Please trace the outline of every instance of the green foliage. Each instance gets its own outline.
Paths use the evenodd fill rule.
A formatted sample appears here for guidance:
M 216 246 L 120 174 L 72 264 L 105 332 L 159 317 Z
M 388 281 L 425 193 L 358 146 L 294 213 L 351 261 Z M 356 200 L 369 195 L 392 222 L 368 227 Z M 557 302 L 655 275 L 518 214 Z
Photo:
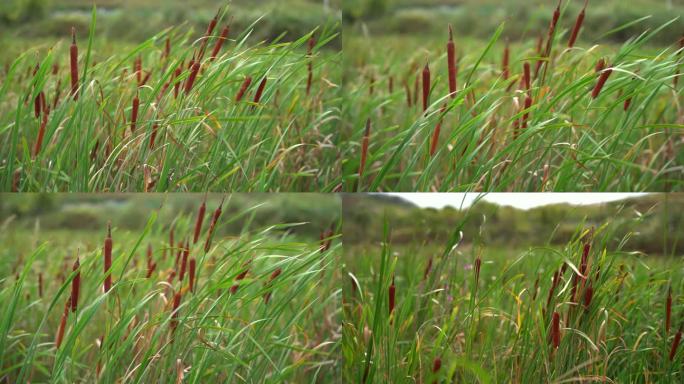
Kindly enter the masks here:
M 3 0 L 0 4 L 0 24 L 4 23 L 11 24 L 21 23 L 42 18 L 46 15 L 50 5 L 50 0 Z

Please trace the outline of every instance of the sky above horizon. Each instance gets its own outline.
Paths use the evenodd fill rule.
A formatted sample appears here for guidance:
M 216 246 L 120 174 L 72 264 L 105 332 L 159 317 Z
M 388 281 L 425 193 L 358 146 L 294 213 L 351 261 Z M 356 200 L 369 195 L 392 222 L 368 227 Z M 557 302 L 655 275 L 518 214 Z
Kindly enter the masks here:
M 456 208 L 467 208 L 479 197 L 483 195 L 482 199 L 494 203 L 504 206 L 511 206 L 520 209 L 528 209 L 551 204 L 566 203 L 574 205 L 588 205 L 626 199 L 626 198 L 643 196 L 647 193 L 491 193 L 487 194 L 475 193 L 387 193 L 391 195 L 398 196 L 423 208 L 434 208 L 439 209 L 449 206 Z

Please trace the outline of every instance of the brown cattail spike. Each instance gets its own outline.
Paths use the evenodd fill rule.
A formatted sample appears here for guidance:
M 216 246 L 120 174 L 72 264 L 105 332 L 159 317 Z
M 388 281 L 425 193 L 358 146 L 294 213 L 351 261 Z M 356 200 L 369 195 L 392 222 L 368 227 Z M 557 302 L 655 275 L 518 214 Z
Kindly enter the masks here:
M 130 127 L 131 129 L 131 133 L 134 133 L 136 129 L 140 104 L 140 100 L 138 95 L 136 92 L 136 95 L 133 100 L 132 104 L 131 119 L 131 123 Z
M 211 242 L 215 228 L 216 225 L 219 217 L 220 217 L 222 211 L 223 199 L 220 204 L 215 211 L 212 217 L 212 219 L 207 235 L 204 248 L 205 253 L 208 252 L 211 246 Z
M 72 281 L 71 302 L 71 311 L 76 312 L 78 308 L 78 303 L 80 288 L 80 265 L 78 255 L 73 266 L 73 271 L 77 273 Z
M 506 40 L 506 44 L 504 50 L 502 62 L 502 76 L 504 80 L 508 80 L 510 73 L 509 67 L 510 53 L 510 49 L 508 40 Z
M 600 94 L 600 93 L 612 72 L 612 68 L 607 68 L 602 71 L 600 75 L 597 83 L 595 87 L 592 92 L 592 99 L 596 99 Z
M 211 55 L 209 59 L 213 61 L 218 55 L 220 51 L 225 40 L 227 40 L 230 31 L 230 27 L 229 25 L 224 27 L 220 36 L 215 45 Z
M 422 73 L 422 87 L 423 95 L 422 93 L 423 99 L 423 109 L 424 113 L 427 109 L 429 104 L 429 96 L 431 85 L 429 64 L 426 62 L 425 66 Z
M 363 175 L 367 158 L 370 135 L 371 125 L 371 121 L 368 117 L 366 124 L 364 135 L 362 141 L 362 146 L 360 163 L 359 170 L 359 180 Z
M 265 87 L 267 80 L 267 76 L 264 76 L 259 85 L 255 94 L 253 101 L 257 105 L 260 101 Z
M 199 209 L 198 215 L 196 221 L 194 233 L 193 244 L 196 244 L 199 238 L 206 210 L 206 196 L 205 199 L 201 205 Z
M 110 268 L 111 270 L 112 258 L 112 246 L 113 244 L 111 234 L 111 223 L 108 223 L 108 229 L 107 236 L 104 242 L 104 251 L 103 249 L 104 257 L 104 272 L 105 276 L 104 285 L 104 293 L 108 293 L 111 288 L 112 282 Z
M 395 279 L 393 275 L 391 285 L 390 285 L 388 290 L 389 310 L 389 315 L 392 315 L 393 312 L 395 307 Z
M 76 44 L 76 32 L 75 27 L 72 27 L 72 43 L 70 49 L 70 62 L 71 84 L 71 95 L 74 100 L 78 100 L 78 85 L 79 81 L 78 68 L 78 48 Z
M 455 98 L 456 94 L 457 84 L 456 76 L 457 78 L 457 71 L 455 55 L 455 44 L 453 40 L 453 32 L 451 24 L 449 26 L 449 40 L 447 44 L 447 50 L 448 72 L 449 90 L 451 98 Z
M 235 101 L 239 103 L 242 99 L 245 93 L 249 87 L 251 83 L 252 79 L 250 76 L 246 76 L 236 96 Z
M 669 334 L 671 323 L 672 298 L 671 292 L 671 288 L 672 287 L 668 288 L 668 295 L 666 301 L 666 313 L 665 326 L 666 334 Z
M 64 311 L 61 317 L 60 324 L 56 335 L 55 344 L 56 348 L 59 349 L 62 343 L 65 331 L 67 318 L 69 313 L 69 304 L 71 300 L 70 299 L 66 301 Z
M 553 315 L 552 320 L 551 333 L 552 345 L 554 349 L 558 349 L 560 342 L 560 316 L 558 312 L 554 312 Z
M 196 269 L 196 262 L 195 258 L 191 258 L 189 262 L 189 291 L 194 292 L 195 275 Z
M 682 338 L 682 327 L 681 325 L 677 333 L 674 338 L 671 348 L 669 356 L 669 361 L 673 361 L 676 355 L 677 350 Z
M 585 17 L 585 13 L 588 1 L 589 0 L 585 0 L 584 6 L 578 16 L 572 31 L 570 37 L 568 44 L 568 47 L 571 48 L 573 47 L 576 41 L 581 28 Z

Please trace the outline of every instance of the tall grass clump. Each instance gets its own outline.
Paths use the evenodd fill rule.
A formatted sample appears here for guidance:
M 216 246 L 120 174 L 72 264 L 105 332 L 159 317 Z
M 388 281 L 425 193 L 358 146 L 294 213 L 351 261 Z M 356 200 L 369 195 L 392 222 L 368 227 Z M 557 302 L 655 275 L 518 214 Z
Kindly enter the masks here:
M 53 46 L 29 49 L 0 72 L 0 142 L 0 190 L 33 191 L 270 191 L 330 191 L 340 184 L 338 146 L 339 54 L 330 42 L 338 38 L 338 24 L 326 23 L 302 36 L 284 38 L 287 32 L 268 41 L 253 42 L 250 36 L 264 26 L 260 17 L 244 30 L 231 29 L 231 9 L 227 7 L 218 12 L 200 36 L 184 25 L 163 30 L 128 51 L 120 49 L 110 54 L 104 40 L 97 37 L 95 8 L 89 30 L 73 28 L 70 47 L 60 42 Z M 258 89 L 249 86 L 252 79 L 260 81 Z M 63 84 L 70 84 L 69 90 L 63 90 Z
M 684 149 L 681 138 L 684 119 L 681 85 L 677 85 L 683 61 L 680 44 L 675 40 L 665 47 L 650 44 L 654 39 L 679 25 L 677 18 L 628 38 L 620 46 L 581 40 L 592 14 L 592 1 L 586 1 L 579 15 L 568 11 L 573 8 L 570 1 L 554 1 L 554 10 L 548 14 L 549 24 L 538 36 L 534 30 L 513 41 L 516 36 L 506 36 L 506 25 L 500 25 L 487 41 L 478 41 L 444 26 L 441 40 L 419 34 L 395 36 L 373 35 L 373 29 L 363 34 L 345 30 L 345 104 L 343 124 L 346 140 L 350 141 L 343 166 L 344 191 L 358 191 L 681 191 L 684 186 Z M 363 126 L 370 116 L 374 128 L 363 178 L 358 173 L 360 143 L 365 139 Z M 369 92 L 368 75 L 372 73 L 377 84 L 399 81 L 405 85 L 402 91 Z M 637 27 L 649 18 L 644 17 L 606 32 L 606 38 Z M 595 74 L 595 65 L 600 58 L 605 66 Z
M 343 285 L 343 329 L 344 381 L 358 383 L 420 382 L 425 383 L 517 383 L 604 382 L 608 383 L 681 382 L 684 378 L 684 354 L 680 345 L 683 322 L 684 265 L 680 255 L 649 255 L 621 250 L 639 230 L 642 218 L 638 216 L 625 222 L 602 222 L 595 227 L 579 226 L 564 245 L 530 244 L 527 249 L 490 247 L 480 233 L 463 232 L 465 221 L 480 219 L 466 214 L 446 243 L 435 244 L 433 239 L 407 234 L 407 224 L 385 222 L 382 243 L 361 240 L 354 244 L 345 243 L 343 268 L 349 274 Z M 616 231 L 625 226 L 635 231 L 620 239 Z M 363 212 L 351 212 L 350 217 Z
M 317 238 L 293 234 L 292 230 L 306 223 L 275 223 L 264 227 L 252 225 L 255 207 L 233 207 L 210 195 L 203 201 L 199 195 L 191 212 L 179 213 L 167 222 L 153 210 L 140 230 L 125 229 L 113 220 L 109 229 L 41 231 L 40 224 L 28 229 L 15 222 L 5 226 L 1 235 L 3 265 L 0 269 L 0 297 L 7 310 L 0 314 L 0 382 L 31 382 L 171 383 L 190 382 L 333 382 L 340 367 L 337 357 L 339 337 L 338 308 L 339 290 L 333 279 L 333 264 L 340 247 L 336 226 L 326 237 L 331 246 L 323 251 Z M 229 208 L 229 214 L 207 218 L 211 223 L 200 230 L 200 240 L 213 238 L 213 242 L 182 240 L 190 239 L 197 227 L 195 213 L 201 204 L 208 209 Z M 239 234 L 226 235 L 224 226 L 235 222 L 244 223 Z M 187 261 L 185 275 L 175 260 L 178 251 L 183 254 L 183 269 Z

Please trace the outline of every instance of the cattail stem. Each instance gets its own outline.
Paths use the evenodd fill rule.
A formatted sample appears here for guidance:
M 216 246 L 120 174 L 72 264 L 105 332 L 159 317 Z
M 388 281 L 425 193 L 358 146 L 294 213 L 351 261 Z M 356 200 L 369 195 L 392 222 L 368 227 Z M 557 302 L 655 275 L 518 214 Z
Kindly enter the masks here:
M 455 98 L 456 94 L 457 86 L 457 71 L 455 55 L 455 44 L 453 40 L 453 30 L 451 24 L 449 24 L 449 40 L 447 44 L 447 52 L 448 74 L 449 90 L 451 98 Z
M 108 293 L 111 288 L 112 282 L 111 276 L 112 252 L 112 246 L 113 244 L 111 234 L 111 223 L 108 223 L 108 229 L 107 236 L 104 242 L 104 272 L 105 276 L 104 285 L 104 294 Z
M 78 100 L 78 85 L 79 81 L 78 68 L 78 48 L 76 44 L 76 34 L 75 27 L 72 27 L 72 43 L 70 47 L 70 62 L 71 84 L 71 95 L 75 101 Z

